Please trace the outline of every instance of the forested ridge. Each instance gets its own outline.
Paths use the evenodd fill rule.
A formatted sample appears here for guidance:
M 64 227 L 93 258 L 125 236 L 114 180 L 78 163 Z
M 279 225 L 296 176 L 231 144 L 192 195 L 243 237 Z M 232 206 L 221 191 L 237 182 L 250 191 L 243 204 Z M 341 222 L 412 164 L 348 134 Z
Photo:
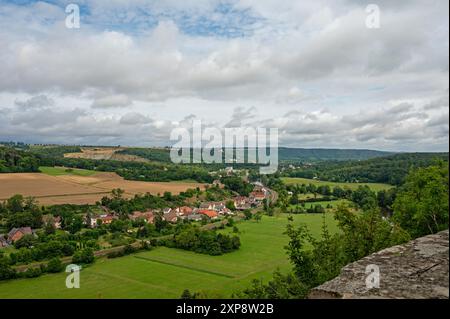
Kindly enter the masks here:
M 397 154 L 385 157 L 371 159 L 363 161 L 327 161 L 284 171 L 285 176 L 293 177 L 312 178 L 317 178 L 321 180 L 340 182 L 364 182 L 385 183 L 395 185 L 399 185 L 403 183 L 410 170 L 414 168 L 426 167 L 440 160 L 448 162 L 448 153 L 405 153 L 403 154 Z
M 250 164 L 175 164 L 171 163 L 168 148 L 126 148 L 118 153 L 139 156 L 152 162 L 146 163 L 127 161 L 83 159 L 79 158 L 64 158 L 65 153 L 81 152 L 81 146 L 29 146 L 16 144 L 9 147 L 0 147 L 0 172 L 37 172 L 39 166 L 62 166 L 101 171 L 108 171 L 115 172 L 126 179 L 135 180 L 152 181 L 193 180 L 200 182 L 213 182 L 210 172 L 222 169 L 229 165 L 237 169 L 249 169 L 250 175 L 257 174 L 258 165 Z M 369 182 L 401 185 L 412 168 L 428 167 L 440 159 L 448 163 L 448 153 L 410 153 L 392 154 L 384 152 L 365 150 L 297 149 L 279 148 L 281 175 L 288 177 L 317 178 L 325 181 L 365 183 Z M 363 158 L 372 157 L 364 160 L 347 159 L 357 157 Z M 306 159 L 314 159 L 311 163 Z

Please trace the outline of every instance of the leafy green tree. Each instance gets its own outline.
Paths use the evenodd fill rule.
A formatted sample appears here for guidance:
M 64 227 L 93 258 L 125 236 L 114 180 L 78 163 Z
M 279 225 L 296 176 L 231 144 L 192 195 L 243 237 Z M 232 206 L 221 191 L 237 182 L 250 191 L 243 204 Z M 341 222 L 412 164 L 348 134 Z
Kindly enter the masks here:
M 393 204 L 394 214 L 393 218 L 406 230 L 410 233 L 413 238 L 418 237 L 444 230 L 449 228 L 449 172 L 447 163 L 441 162 L 436 165 L 425 168 L 421 168 L 411 171 L 407 177 L 406 182 L 400 189 Z
M 114 188 L 111 192 L 112 196 L 114 200 L 118 200 L 122 199 L 124 192 L 125 194 L 124 190 L 123 190 L 119 188 L 115 189 Z
M 24 197 L 21 195 L 14 195 L 6 201 L 6 209 L 13 214 L 23 212 L 24 208 Z
M 37 238 L 34 235 L 28 234 L 26 235 L 25 235 L 14 243 L 14 247 L 17 249 L 19 249 L 23 247 L 28 248 L 29 248 L 33 246 L 38 242 Z
M 243 180 L 242 178 L 233 176 L 228 176 L 230 177 L 225 177 L 221 179 L 221 181 L 225 186 L 226 189 L 236 192 L 243 196 L 248 196 L 253 189 L 253 186 L 249 183 Z
M 0 281 L 5 280 L 11 279 L 15 278 L 17 274 L 16 273 L 15 269 L 12 268 L 9 264 L 7 259 L 3 257 L 0 256 Z
M 73 215 L 72 217 L 66 220 L 65 225 L 65 229 L 69 231 L 70 233 L 74 234 L 80 231 L 83 227 L 83 220 L 81 216 L 77 215 Z
M 371 190 L 367 185 L 363 185 L 365 186 L 359 186 L 358 189 L 352 192 L 352 201 L 357 204 L 360 208 L 367 209 L 373 208 L 377 206 L 377 200 L 376 193 Z
M 226 202 L 226 208 L 227 208 L 232 211 L 236 210 L 235 209 L 235 206 L 234 201 L 230 200 Z
M 243 213 L 245 217 L 246 220 L 250 220 L 253 216 L 252 212 L 250 211 L 252 210 L 247 209 L 243 211 Z
M 254 279 L 250 287 L 232 296 L 238 298 L 261 299 L 296 299 L 305 298 L 310 289 L 297 279 L 294 274 L 290 273 L 285 275 L 278 270 L 273 273 L 273 279 L 266 284 L 264 284 L 262 280 Z

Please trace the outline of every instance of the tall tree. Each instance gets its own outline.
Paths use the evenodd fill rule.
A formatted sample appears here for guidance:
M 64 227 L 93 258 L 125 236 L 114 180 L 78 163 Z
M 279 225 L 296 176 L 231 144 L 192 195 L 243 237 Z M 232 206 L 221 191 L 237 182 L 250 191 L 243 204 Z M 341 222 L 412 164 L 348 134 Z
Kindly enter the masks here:
M 435 165 L 425 168 L 421 168 L 411 171 L 407 177 L 406 182 L 400 189 L 397 195 L 393 206 L 394 210 L 394 219 L 406 230 L 414 237 L 435 233 L 442 230 L 448 229 L 449 225 L 449 176 L 448 163 L 440 162 Z

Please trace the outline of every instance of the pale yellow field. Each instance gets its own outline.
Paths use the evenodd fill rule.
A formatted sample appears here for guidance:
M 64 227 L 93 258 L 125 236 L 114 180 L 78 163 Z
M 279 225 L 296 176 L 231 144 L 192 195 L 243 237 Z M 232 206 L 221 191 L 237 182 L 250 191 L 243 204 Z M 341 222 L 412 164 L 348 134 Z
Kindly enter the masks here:
M 64 154 L 64 157 L 69 158 L 80 158 L 98 160 L 113 160 L 121 161 L 144 162 L 149 162 L 148 160 L 135 155 L 121 154 L 116 152 L 118 152 L 125 149 L 123 148 L 81 148 L 82 152 L 78 153 L 68 153 Z
M 125 197 L 131 197 L 137 194 L 151 193 L 155 195 L 167 191 L 177 194 L 190 188 L 204 187 L 204 184 L 183 182 L 150 182 L 128 181 L 114 173 L 98 173 L 91 176 L 78 176 L 70 175 L 54 176 L 38 173 L 19 173 L 17 174 L 0 174 L 0 200 L 4 200 L 16 194 L 36 197 L 37 201 L 42 205 L 65 204 L 93 204 L 104 196 L 108 195 L 113 188 L 120 188 L 125 190 Z

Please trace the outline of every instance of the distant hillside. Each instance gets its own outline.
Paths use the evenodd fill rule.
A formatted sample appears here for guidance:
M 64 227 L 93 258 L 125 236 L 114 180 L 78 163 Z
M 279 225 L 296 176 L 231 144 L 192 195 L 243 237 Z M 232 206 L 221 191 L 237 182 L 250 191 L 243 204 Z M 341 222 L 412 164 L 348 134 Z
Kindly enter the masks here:
M 293 148 L 279 148 L 279 160 L 286 162 L 303 162 L 312 161 L 310 162 L 320 161 L 337 160 L 335 161 L 358 160 L 365 160 L 373 158 L 388 156 L 394 153 L 389 152 L 370 150 L 344 149 L 315 149 Z
M 291 148 L 279 148 L 279 160 L 283 162 L 297 163 L 302 162 L 311 162 L 333 160 L 341 161 L 350 160 L 365 160 L 373 158 L 381 157 L 393 154 L 394 153 L 370 150 L 335 149 L 313 149 Z M 148 159 L 148 160 L 153 161 L 170 162 L 169 149 L 145 148 L 125 148 L 117 153 L 133 155 Z
M 321 162 L 310 165 L 302 165 L 294 169 L 288 169 L 282 174 L 290 177 L 317 178 L 323 180 L 341 182 L 364 182 L 385 183 L 395 185 L 399 185 L 403 183 L 406 176 L 412 168 L 423 167 L 431 165 L 437 161 L 442 160 L 448 162 L 449 153 L 405 153 L 403 154 L 397 154 L 385 157 L 374 158 L 362 161 L 348 160 L 350 161 L 331 161 Z

